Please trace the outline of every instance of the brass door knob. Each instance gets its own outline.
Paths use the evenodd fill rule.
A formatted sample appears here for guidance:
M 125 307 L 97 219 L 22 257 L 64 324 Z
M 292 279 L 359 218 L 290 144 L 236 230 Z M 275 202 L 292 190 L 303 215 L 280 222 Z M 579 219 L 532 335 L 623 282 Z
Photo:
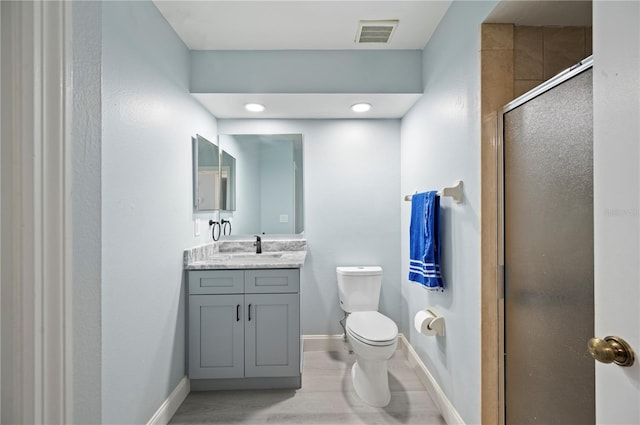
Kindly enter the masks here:
M 603 339 L 593 338 L 588 341 L 588 349 L 590 354 L 594 359 L 603 363 L 614 363 L 620 366 L 631 366 L 634 362 L 634 351 L 625 340 L 620 337 L 614 336 L 608 336 Z

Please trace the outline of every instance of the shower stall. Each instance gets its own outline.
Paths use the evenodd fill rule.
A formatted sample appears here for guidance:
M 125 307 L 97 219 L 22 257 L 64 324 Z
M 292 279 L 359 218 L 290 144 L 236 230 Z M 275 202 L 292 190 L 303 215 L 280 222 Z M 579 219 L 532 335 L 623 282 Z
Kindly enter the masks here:
M 498 114 L 499 120 L 499 264 L 502 270 L 501 301 L 501 374 L 502 422 L 508 424 L 595 424 L 595 364 L 585 347 L 594 330 L 593 171 L 593 134 L 592 59 L 587 59 L 510 103 Z

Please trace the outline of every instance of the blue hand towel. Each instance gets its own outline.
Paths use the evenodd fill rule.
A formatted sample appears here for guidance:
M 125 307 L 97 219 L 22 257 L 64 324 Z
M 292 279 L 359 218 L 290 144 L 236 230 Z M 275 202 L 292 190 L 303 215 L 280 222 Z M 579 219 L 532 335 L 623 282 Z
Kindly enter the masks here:
M 410 251 L 409 280 L 416 282 L 431 290 L 445 290 L 440 269 L 440 247 L 439 224 L 439 198 L 436 191 L 412 195 L 412 209 L 410 227 Z

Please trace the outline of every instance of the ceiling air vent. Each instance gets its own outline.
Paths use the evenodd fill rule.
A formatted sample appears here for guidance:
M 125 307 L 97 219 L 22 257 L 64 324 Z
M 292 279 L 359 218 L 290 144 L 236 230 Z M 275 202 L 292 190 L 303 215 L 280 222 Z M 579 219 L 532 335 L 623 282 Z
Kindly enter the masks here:
M 398 24 L 398 20 L 361 20 L 359 23 L 355 43 L 388 43 Z

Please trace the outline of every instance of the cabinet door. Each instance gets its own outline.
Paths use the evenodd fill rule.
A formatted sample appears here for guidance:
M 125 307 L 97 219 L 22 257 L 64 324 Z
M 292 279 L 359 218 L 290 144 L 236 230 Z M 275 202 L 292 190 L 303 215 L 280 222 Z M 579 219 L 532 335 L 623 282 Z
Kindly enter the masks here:
M 299 294 L 245 294 L 245 304 L 247 308 L 247 315 L 245 323 L 245 377 L 267 377 L 300 376 L 300 329 Z
M 244 356 L 243 352 L 244 338 L 244 295 L 190 295 L 189 303 L 189 378 L 231 378 L 244 377 Z
M 245 270 L 244 279 L 244 287 L 245 293 L 290 293 L 299 292 L 299 269 L 257 269 L 253 270 Z

